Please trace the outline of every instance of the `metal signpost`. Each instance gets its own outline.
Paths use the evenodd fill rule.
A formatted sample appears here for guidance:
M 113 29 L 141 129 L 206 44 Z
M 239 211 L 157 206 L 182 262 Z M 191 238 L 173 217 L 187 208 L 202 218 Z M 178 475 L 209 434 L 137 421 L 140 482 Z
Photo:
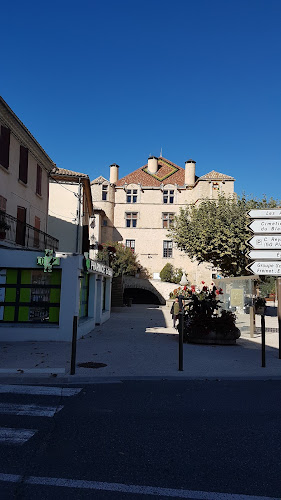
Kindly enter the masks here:
M 249 217 L 253 219 L 249 225 L 249 227 L 254 234 L 249 243 L 253 250 L 249 250 L 248 257 L 256 260 L 247 266 L 247 269 L 254 274 L 265 276 L 276 276 L 277 286 L 278 316 L 279 342 L 279 359 L 281 359 L 281 208 L 276 209 L 272 209 L 250 210 L 248 213 Z M 265 367 L 265 323 L 264 314 L 261 317 L 262 343 L 262 366 Z

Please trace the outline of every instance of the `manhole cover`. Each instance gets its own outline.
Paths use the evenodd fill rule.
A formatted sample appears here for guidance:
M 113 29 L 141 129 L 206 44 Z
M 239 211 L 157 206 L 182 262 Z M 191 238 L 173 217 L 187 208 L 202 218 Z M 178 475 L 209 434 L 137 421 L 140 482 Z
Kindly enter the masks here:
M 86 362 L 84 363 L 79 363 L 78 365 L 79 367 L 90 368 L 98 368 L 105 367 L 108 365 L 104 363 L 92 362 Z

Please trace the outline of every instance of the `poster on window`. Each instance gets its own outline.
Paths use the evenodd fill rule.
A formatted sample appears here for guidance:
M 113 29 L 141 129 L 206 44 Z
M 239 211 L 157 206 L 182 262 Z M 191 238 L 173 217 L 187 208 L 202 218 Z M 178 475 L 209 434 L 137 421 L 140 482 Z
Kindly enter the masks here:
M 41 271 L 32 271 L 31 276 L 31 285 L 39 285 L 31 289 L 31 295 L 30 302 L 31 300 L 31 305 L 29 309 L 29 321 L 48 321 L 49 319 L 50 288 L 46 288 L 45 286 L 50 284 L 50 276 L 44 273 L 40 270 Z
M 5 288 L 1 286 L 1 285 L 6 284 L 6 269 L 1 269 L 3 270 L 0 270 L 0 303 L 5 301 Z M 4 314 L 4 305 L 0 305 L 0 321 L 3 320 Z

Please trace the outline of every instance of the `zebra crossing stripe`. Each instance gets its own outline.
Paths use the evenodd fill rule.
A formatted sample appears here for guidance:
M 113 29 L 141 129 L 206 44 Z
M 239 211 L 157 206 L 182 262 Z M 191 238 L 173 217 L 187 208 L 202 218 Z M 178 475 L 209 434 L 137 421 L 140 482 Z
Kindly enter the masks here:
M 23 444 L 31 438 L 37 431 L 38 430 L 26 429 L 20 429 L 6 428 L 0 427 L 0 444 L 15 445 L 21 445 Z
M 38 386 L 16 385 L 6 385 L 0 385 L 0 393 L 10 393 L 21 394 L 40 395 L 44 395 L 70 397 L 75 395 L 79 393 L 83 388 L 71 388 L 48 386 Z
M 53 417 L 55 413 L 59 412 L 64 406 L 57 406 L 59 407 L 51 406 L 36 405 L 28 404 L 30 405 L 18 404 L 10 404 L 0 403 L 0 414 L 5 414 L 23 416 L 49 417 Z

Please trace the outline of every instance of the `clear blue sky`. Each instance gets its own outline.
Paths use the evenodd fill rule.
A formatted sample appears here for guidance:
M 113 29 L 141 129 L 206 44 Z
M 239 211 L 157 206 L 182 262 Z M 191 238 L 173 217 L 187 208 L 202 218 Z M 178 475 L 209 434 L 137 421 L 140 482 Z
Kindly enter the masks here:
M 121 177 L 144 164 L 150 154 L 159 156 L 161 148 L 163 156 L 183 167 L 186 160 L 192 157 L 197 163 L 197 175 L 202 175 L 214 169 L 235 177 L 236 192 L 281 198 L 280 152 L 281 124 L 281 0 L 124 0 L 76 1 L 68 0 L 16 1 L 1 4 L 1 60 L 0 93 L 58 166 L 87 173 L 91 180 L 101 174 L 108 178 L 110 163 L 119 163 Z

